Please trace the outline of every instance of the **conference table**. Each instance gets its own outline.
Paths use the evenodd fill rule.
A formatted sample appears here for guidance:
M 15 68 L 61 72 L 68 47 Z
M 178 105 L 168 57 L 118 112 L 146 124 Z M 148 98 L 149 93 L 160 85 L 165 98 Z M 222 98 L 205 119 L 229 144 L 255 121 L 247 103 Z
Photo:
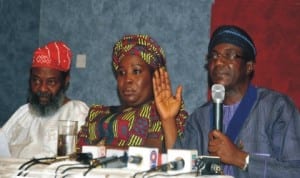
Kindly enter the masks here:
M 132 170 L 125 168 L 105 168 L 97 167 L 90 169 L 85 165 L 73 160 L 66 160 L 50 163 L 52 164 L 32 164 L 30 168 L 29 166 L 20 167 L 26 162 L 30 160 L 24 159 L 6 158 L 0 157 L 0 177 L 3 178 L 28 177 L 33 178 L 57 178 L 72 177 L 76 178 L 85 177 L 91 178 L 95 177 L 100 178 L 148 178 L 155 178 L 178 177 L 187 178 L 191 177 L 212 178 L 234 178 L 230 176 L 220 175 L 196 175 L 196 173 L 190 173 L 172 174 L 165 172 L 154 172 L 148 173 L 140 171 Z

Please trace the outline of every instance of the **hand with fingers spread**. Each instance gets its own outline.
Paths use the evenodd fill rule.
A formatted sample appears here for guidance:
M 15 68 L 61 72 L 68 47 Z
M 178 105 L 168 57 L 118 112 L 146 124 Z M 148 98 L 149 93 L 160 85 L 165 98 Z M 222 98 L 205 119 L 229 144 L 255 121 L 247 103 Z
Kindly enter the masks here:
M 238 148 L 230 139 L 230 138 L 225 135 L 221 132 L 217 130 L 212 130 L 209 134 L 208 150 L 211 156 L 216 156 L 220 157 L 221 161 L 226 164 L 229 164 L 234 165 L 238 167 L 243 168 L 245 164 L 245 159 L 247 155 L 247 153 Z
M 176 93 L 175 97 L 172 93 L 172 91 L 170 81 L 167 71 L 162 68 L 158 69 L 160 70 L 155 71 L 155 73 L 153 79 L 153 87 L 154 91 L 155 103 L 156 105 L 161 118 L 161 120 L 171 119 L 175 118 L 179 111 L 182 99 L 181 95 L 182 93 L 182 86 L 178 86 L 176 92 Z
M 181 90 L 178 90 L 177 96 L 173 98 L 170 83 L 167 73 L 162 69 L 166 67 L 166 59 L 163 48 L 150 36 L 146 34 L 130 34 L 125 35 L 116 42 L 113 48 L 112 63 L 113 70 L 117 81 L 117 90 L 120 101 L 120 105 L 106 106 L 108 105 L 98 104 L 91 106 L 85 125 L 82 127 L 77 140 L 77 147 L 80 148 L 85 145 L 97 144 L 99 142 L 109 148 L 126 149 L 131 146 L 151 147 L 158 148 L 161 153 L 163 153 L 174 144 L 176 138 L 182 136 L 184 131 L 185 121 L 188 115 L 181 104 Z
M 170 81 L 168 74 L 166 70 L 162 68 L 159 69 L 154 72 L 153 82 L 153 86 L 155 103 L 159 114 L 161 119 L 162 124 L 164 131 L 166 144 L 167 148 L 171 148 L 174 143 L 175 143 L 177 134 L 177 130 L 175 120 L 176 117 L 179 112 L 181 106 L 182 100 L 182 86 L 178 86 L 176 92 L 175 97 L 172 93 L 172 91 Z

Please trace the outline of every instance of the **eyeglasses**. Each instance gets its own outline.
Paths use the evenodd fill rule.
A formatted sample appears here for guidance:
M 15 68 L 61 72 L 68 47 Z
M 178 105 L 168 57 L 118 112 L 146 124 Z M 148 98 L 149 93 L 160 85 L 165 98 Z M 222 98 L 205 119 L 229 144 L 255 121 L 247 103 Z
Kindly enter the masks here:
M 229 50 L 231 51 L 225 51 L 225 53 L 219 53 L 215 51 L 212 52 L 207 55 L 207 59 L 210 60 L 215 60 L 221 57 L 224 59 L 229 60 L 234 60 L 243 58 L 243 56 L 238 54 L 236 53 L 238 52 L 233 51 Z

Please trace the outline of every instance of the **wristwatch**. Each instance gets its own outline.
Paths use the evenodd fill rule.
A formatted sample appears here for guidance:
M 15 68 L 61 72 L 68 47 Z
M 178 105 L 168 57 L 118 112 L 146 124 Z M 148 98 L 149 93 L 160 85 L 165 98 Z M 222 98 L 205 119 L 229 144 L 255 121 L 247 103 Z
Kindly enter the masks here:
M 248 170 L 249 158 L 249 154 L 248 154 L 245 159 L 245 163 L 243 169 L 243 171 L 247 171 Z

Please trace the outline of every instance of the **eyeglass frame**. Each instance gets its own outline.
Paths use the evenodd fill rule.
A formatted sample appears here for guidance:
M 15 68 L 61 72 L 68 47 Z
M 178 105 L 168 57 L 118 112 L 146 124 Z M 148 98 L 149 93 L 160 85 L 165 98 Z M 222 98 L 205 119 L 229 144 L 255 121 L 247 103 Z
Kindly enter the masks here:
M 208 54 L 207 55 L 207 60 L 210 61 L 219 59 L 221 57 L 226 60 L 229 61 L 233 61 L 237 59 L 242 59 L 245 57 L 243 56 L 238 54 L 233 50 L 226 50 L 225 53 L 221 53 L 217 51 L 213 51 Z

